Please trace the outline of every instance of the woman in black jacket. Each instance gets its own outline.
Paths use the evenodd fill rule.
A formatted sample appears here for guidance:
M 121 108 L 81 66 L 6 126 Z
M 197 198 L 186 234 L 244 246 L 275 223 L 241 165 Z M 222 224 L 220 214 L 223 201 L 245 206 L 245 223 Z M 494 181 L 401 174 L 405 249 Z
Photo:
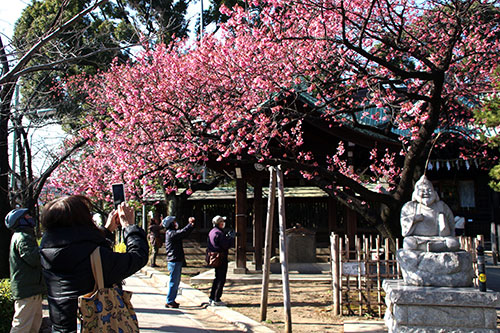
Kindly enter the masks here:
M 90 211 L 91 203 L 89 199 L 83 196 L 69 196 L 56 199 L 46 204 L 42 212 L 41 221 L 44 233 L 41 243 L 41 261 L 43 273 L 48 290 L 48 298 L 50 317 L 53 324 L 52 332 L 77 332 L 77 322 L 78 296 L 86 294 L 93 290 L 95 283 L 91 268 L 90 255 L 96 247 L 100 248 L 103 273 L 105 287 L 110 287 L 133 274 L 147 263 L 149 251 L 145 232 L 135 224 L 134 211 L 123 203 L 109 215 L 105 228 L 98 227 L 94 224 Z M 114 253 L 111 248 L 112 233 L 118 226 L 122 226 L 127 249 L 127 253 Z

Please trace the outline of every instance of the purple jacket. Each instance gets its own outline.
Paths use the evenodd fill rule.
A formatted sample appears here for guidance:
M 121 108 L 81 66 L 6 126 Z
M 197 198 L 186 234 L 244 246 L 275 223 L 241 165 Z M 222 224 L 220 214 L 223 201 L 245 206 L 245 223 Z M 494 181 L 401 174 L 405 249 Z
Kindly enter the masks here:
M 215 227 L 209 232 L 207 246 L 207 251 L 212 252 L 219 252 L 223 253 L 227 255 L 228 253 L 228 249 L 234 246 L 234 238 L 226 236 L 222 230 L 216 227 Z

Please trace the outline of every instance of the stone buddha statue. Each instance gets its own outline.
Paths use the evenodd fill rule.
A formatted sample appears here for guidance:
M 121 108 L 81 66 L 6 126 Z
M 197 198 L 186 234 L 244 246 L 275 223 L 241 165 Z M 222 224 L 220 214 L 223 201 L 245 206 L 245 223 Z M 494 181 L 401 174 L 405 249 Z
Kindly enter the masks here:
M 406 203 L 401 209 L 401 224 L 403 239 L 403 248 L 397 251 L 397 260 L 400 266 L 405 284 L 416 286 L 463 287 L 471 286 L 473 277 L 472 260 L 470 253 L 460 250 L 460 244 L 455 235 L 455 227 L 453 213 L 447 204 L 441 201 L 431 182 L 423 175 L 416 184 L 411 201 Z
M 401 220 L 402 234 L 404 237 L 403 248 L 409 250 L 416 250 L 432 252 L 458 251 L 460 246 L 458 239 L 455 236 L 455 226 L 453 213 L 447 204 L 440 200 L 438 194 L 434 189 L 432 184 L 424 175 L 417 181 L 412 197 L 412 201 L 408 202 L 402 207 L 401 214 Z

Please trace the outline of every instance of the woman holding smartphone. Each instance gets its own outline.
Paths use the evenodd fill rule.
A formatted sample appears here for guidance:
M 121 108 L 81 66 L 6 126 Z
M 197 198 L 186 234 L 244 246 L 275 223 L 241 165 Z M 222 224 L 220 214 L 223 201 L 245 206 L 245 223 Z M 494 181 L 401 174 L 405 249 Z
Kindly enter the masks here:
M 99 246 L 105 287 L 110 287 L 135 273 L 147 263 L 149 249 L 145 232 L 139 227 L 135 225 L 135 212 L 123 202 L 109 216 L 104 228 L 96 226 L 92 220 L 91 209 L 91 202 L 87 197 L 76 195 L 55 199 L 44 206 L 41 217 L 41 224 L 44 231 L 40 247 L 41 261 L 44 278 L 47 285 L 50 317 L 53 324 L 52 332 L 77 332 L 77 322 L 78 296 L 86 294 L 92 291 L 95 283 L 91 268 L 90 255 Z M 112 233 L 120 224 L 123 228 L 124 240 L 127 246 L 127 253 L 113 253 L 111 246 L 113 238 Z

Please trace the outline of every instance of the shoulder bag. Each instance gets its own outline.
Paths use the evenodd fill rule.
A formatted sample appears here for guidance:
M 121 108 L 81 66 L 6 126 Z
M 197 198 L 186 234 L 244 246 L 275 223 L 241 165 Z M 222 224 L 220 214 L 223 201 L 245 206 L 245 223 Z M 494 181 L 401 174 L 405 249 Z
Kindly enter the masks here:
M 104 288 L 104 283 L 99 246 L 91 253 L 91 264 L 95 282 L 94 292 L 78 297 L 79 313 L 79 317 L 81 325 L 81 333 L 108 332 L 121 332 L 134 333 L 139 332 L 139 328 L 136 314 L 130 301 L 132 294 L 131 292 L 122 290 L 120 286 L 115 285 L 110 288 Z
M 207 250 L 206 255 L 206 261 L 207 267 L 216 268 L 220 266 L 221 266 L 224 254 L 219 252 L 211 252 Z

